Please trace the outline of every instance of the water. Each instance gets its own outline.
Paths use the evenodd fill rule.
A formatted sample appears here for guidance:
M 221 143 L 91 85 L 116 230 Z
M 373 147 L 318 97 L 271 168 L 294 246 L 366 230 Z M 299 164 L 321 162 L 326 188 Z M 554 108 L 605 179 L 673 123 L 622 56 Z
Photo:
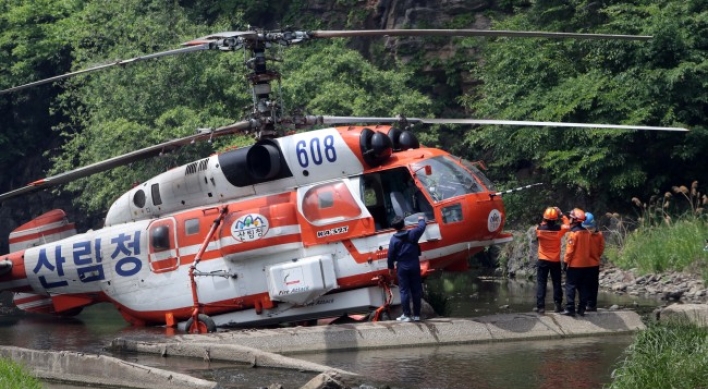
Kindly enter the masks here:
M 375 382 L 390 382 L 401 388 L 420 389 L 438 388 L 453 389 L 486 388 L 526 388 L 531 389 L 600 388 L 609 381 L 612 370 L 617 360 L 631 341 L 631 335 L 576 339 L 533 341 L 470 345 L 443 346 L 428 348 L 407 348 L 403 350 L 381 350 L 351 353 L 338 352 L 297 356 L 300 358 L 352 371 L 363 375 Z
M 630 335 L 587 338 L 414 348 L 398 348 L 355 352 L 338 352 L 298 355 L 299 358 L 359 373 L 371 384 L 387 384 L 394 388 L 425 389 L 492 388 L 566 389 L 575 388 L 599 388 L 610 381 L 612 371 L 632 339 Z M 164 328 L 131 328 L 111 305 L 103 304 L 86 308 L 82 314 L 71 320 L 28 315 L 14 318 L 0 317 L 0 344 L 36 349 L 110 354 L 104 349 L 112 339 L 123 336 L 147 340 L 166 336 Z M 535 286 L 533 282 L 495 280 L 479 278 L 473 273 L 454 273 L 428 279 L 427 284 L 431 291 L 444 292 L 448 297 L 449 316 L 474 317 L 507 312 L 530 312 L 535 305 Z M 314 374 L 262 368 L 254 369 L 229 363 L 210 363 L 200 360 L 172 357 L 166 358 L 150 355 L 114 355 L 129 361 L 162 368 L 216 381 L 224 388 L 234 389 L 263 387 L 273 383 L 283 383 L 285 389 L 297 388 L 312 378 Z M 604 308 L 614 304 L 648 310 L 660 304 L 655 299 L 600 293 L 597 306 Z M 47 382 L 46 389 L 77 389 L 82 387 Z

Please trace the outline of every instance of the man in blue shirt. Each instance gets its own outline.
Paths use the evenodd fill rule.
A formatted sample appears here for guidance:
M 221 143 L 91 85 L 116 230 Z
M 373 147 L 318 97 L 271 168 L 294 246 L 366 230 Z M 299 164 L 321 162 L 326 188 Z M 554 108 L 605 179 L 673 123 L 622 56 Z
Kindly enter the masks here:
M 397 272 L 400 291 L 400 295 L 403 313 L 397 320 L 407 322 L 412 321 L 420 321 L 420 317 L 422 293 L 422 284 L 420 263 L 419 258 L 420 254 L 420 247 L 418 241 L 425 230 L 426 226 L 425 216 L 420 216 L 416 227 L 408 231 L 404 230 L 404 218 L 397 217 L 392 221 L 392 225 L 397 231 L 390 239 L 388 251 L 388 263 L 389 275 L 393 276 L 394 263 L 397 262 Z M 413 302 L 413 315 L 411 318 L 410 306 L 411 298 Z

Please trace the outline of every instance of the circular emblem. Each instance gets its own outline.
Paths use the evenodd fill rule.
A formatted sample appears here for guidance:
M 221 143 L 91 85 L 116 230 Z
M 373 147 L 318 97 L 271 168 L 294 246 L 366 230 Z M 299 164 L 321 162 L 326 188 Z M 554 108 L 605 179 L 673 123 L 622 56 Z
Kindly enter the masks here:
M 232 223 L 231 228 L 231 233 L 234 238 L 242 242 L 247 242 L 259 239 L 266 235 L 269 228 L 269 223 L 267 218 L 259 214 L 247 214 L 242 216 Z
M 501 225 L 502 221 L 502 217 L 501 212 L 496 209 L 494 209 L 489 213 L 488 218 L 488 224 L 487 226 L 489 231 L 492 232 L 498 230 Z

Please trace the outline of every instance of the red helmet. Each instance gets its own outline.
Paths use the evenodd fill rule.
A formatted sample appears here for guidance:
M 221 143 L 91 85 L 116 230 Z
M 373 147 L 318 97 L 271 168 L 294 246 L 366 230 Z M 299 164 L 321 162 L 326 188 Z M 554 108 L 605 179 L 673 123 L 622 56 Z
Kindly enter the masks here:
M 569 218 L 575 220 L 582 222 L 586 220 L 586 216 L 584 211 L 582 209 L 576 208 L 569 213 Z
M 554 221 L 559 219 L 560 215 L 558 210 L 554 207 L 550 207 L 546 208 L 543 214 L 543 219 L 546 220 Z

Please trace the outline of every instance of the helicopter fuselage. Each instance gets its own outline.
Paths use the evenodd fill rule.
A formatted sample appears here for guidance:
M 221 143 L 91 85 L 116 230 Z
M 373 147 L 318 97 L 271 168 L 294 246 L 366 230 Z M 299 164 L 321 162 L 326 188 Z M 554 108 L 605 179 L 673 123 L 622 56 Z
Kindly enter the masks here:
M 113 302 L 126 320 L 135 325 L 167 325 L 193 317 L 194 309 L 215 319 L 216 325 L 258 325 L 344 314 L 363 313 L 387 302 L 379 283 L 389 282 L 386 261 L 388 242 L 395 230 L 389 225 L 395 216 L 405 217 L 410 226 L 423 214 L 429 225 L 420 241 L 425 269 L 464 269 L 470 256 L 487 246 L 511 240 L 503 231 L 504 207 L 483 174 L 471 165 L 439 149 L 421 147 L 397 151 L 394 145 L 389 153 L 361 139 L 374 133 L 388 135 L 390 126 L 376 127 L 339 127 L 308 132 L 260 142 L 248 148 L 227 151 L 165 172 L 128 191 L 111 206 L 103 229 L 70 236 L 55 233 L 57 218 L 16 229 L 14 251 L 0 259 L 12 263 L 11 270 L 0 276 L 0 289 L 16 291 L 16 305 L 28 311 L 70 315 L 85 306 L 101 302 Z

